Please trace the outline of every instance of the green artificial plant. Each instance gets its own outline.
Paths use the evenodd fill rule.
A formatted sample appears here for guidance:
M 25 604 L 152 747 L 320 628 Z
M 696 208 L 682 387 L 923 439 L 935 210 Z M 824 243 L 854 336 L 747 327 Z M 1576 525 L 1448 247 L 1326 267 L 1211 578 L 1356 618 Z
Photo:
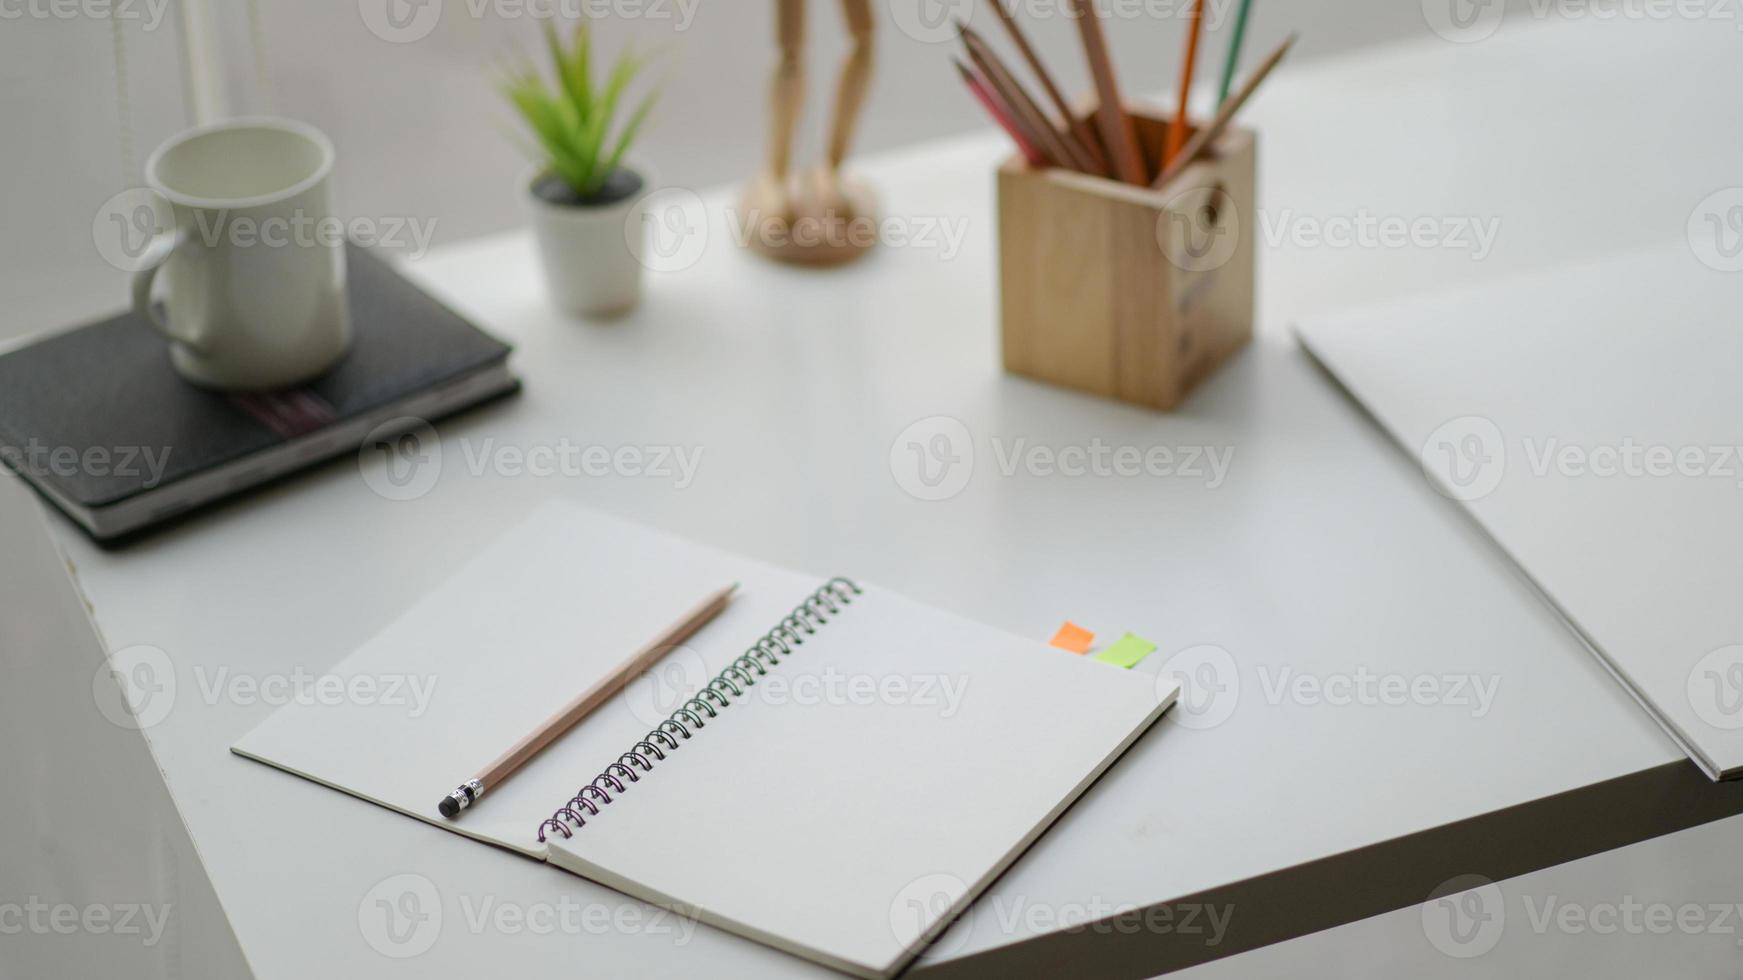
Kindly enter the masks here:
M 591 31 L 587 20 L 577 25 L 571 44 L 565 46 L 556 28 L 546 21 L 545 38 L 554 77 L 550 82 L 529 62 L 511 69 L 502 85 L 504 93 L 537 139 L 536 153 L 549 174 L 562 181 L 581 202 L 597 197 L 619 165 L 657 99 L 658 91 L 648 93 L 614 135 L 611 124 L 626 90 L 649 61 L 626 50 L 617 57 L 601 85 L 593 78 Z

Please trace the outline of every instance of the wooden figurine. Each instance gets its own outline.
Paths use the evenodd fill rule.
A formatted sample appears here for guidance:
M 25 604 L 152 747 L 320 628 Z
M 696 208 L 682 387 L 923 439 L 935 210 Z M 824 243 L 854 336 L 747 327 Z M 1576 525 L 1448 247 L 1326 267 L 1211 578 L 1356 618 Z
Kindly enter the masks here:
M 795 174 L 791 165 L 791 146 L 805 99 L 804 37 L 806 0 L 776 0 L 779 59 L 772 85 L 772 125 L 767 169 L 746 188 L 739 213 L 749 245 L 775 260 L 810 265 L 833 265 L 847 262 L 866 252 L 877 240 L 876 198 L 866 185 L 843 174 L 842 169 L 868 90 L 873 64 L 873 24 L 870 0 L 840 0 L 853 45 L 840 72 L 825 161 L 814 169 Z

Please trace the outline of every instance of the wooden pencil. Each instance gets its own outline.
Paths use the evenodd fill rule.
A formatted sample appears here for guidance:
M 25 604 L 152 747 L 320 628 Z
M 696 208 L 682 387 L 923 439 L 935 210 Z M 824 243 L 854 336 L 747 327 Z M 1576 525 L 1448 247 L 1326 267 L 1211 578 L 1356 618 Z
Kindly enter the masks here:
M 970 58 L 985 78 L 1040 140 L 1047 154 L 1058 163 L 1093 173 L 1094 164 L 1085 151 L 1075 145 L 1068 133 L 1061 133 L 1034 102 L 994 52 L 976 32 L 963 25 L 962 36 Z
M 1151 186 L 1160 188 L 1171 180 L 1225 130 L 1234 116 L 1281 60 L 1298 36 L 1292 33 L 1264 59 L 1238 91 L 1226 101 L 1209 124 L 1197 131 L 1171 164 L 1165 166 Z
M 1100 176 L 1110 176 L 1111 170 L 1099 139 L 1090 123 L 1076 114 L 1033 48 L 1024 32 L 1004 0 L 989 0 L 1007 35 L 1016 47 L 1056 110 L 1064 120 L 1068 131 L 1093 164 L 1089 171 Z
M 1187 34 L 1181 75 L 1176 95 L 1177 101 L 1175 116 L 1169 128 L 1160 167 L 1165 170 L 1180 152 L 1186 141 L 1186 132 L 1188 121 L 1188 107 L 1203 19 L 1203 0 L 1189 0 Z
M 610 674 L 583 692 L 512 747 L 480 773 L 464 783 L 438 803 L 438 811 L 452 820 L 463 810 L 475 804 L 484 793 L 497 787 L 521 767 L 660 659 L 687 640 L 728 606 L 737 587 L 736 583 L 710 595 L 684 616 L 623 662 Z
M 1144 184 L 1147 176 L 1143 156 L 1139 148 L 1134 122 L 1125 111 L 1101 26 L 1099 12 L 1092 0 L 1072 0 L 1072 6 L 1091 73 L 1094 78 L 1098 94 L 1097 122 L 1105 145 L 1112 158 L 1113 171 L 1121 180 L 1138 185 Z
M 1017 125 L 1001 102 L 979 77 L 966 65 L 953 59 L 953 63 L 972 93 L 998 125 L 1006 132 L 1031 167 L 1048 166 L 1048 160 Z

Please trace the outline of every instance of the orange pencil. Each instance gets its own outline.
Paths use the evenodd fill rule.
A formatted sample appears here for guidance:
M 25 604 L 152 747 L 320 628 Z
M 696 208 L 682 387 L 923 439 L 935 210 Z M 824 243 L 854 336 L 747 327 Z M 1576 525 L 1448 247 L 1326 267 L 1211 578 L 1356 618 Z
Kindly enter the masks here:
M 1266 57 L 1237 91 L 1223 102 L 1216 114 L 1208 124 L 1197 131 L 1176 159 L 1165 167 L 1150 186 L 1161 188 L 1183 170 L 1213 141 L 1225 131 L 1233 118 L 1282 59 L 1298 36 L 1292 33 Z
M 1202 24 L 1203 0 L 1189 0 L 1188 17 L 1189 22 L 1183 67 L 1177 94 L 1177 111 L 1168 132 L 1161 166 L 1164 170 L 1171 164 L 1186 142 L 1187 114 L 1189 95 L 1195 69 L 1195 64 Z

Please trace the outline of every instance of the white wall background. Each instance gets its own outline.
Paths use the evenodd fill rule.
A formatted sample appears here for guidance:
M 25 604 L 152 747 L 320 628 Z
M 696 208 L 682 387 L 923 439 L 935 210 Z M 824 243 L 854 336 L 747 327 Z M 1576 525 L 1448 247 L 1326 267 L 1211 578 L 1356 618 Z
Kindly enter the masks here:
M 140 167 L 153 145 L 193 120 L 182 84 L 184 7 L 209 19 L 222 82 L 210 95 L 226 113 L 271 112 L 304 118 L 326 130 L 338 144 L 340 206 L 352 216 L 432 220 L 438 244 L 507 228 L 519 223 L 518 181 L 529 165 L 508 137 L 516 125 L 493 87 L 493 71 L 517 52 L 537 49 L 539 12 L 603 11 L 596 32 L 608 52 L 626 43 L 660 50 L 664 96 L 637 154 L 665 183 L 693 187 L 740 181 L 756 170 L 764 157 L 767 81 L 774 55 L 773 0 L 59 0 L 74 16 L 34 15 L 47 0 L 0 0 L 0 123 L 13 139 L 0 140 L 4 226 L 0 263 L 0 342 L 123 307 L 127 276 L 103 262 L 92 242 L 92 222 L 111 195 L 140 182 Z M 861 153 L 987 124 L 950 67 L 949 19 L 963 14 L 1009 53 L 987 0 L 871 0 L 877 25 L 877 74 L 858 143 Z M 1291 59 L 1311 59 L 1427 30 L 1418 4 L 1368 0 L 1306 5 L 1290 0 L 1256 0 L 1246 48 L 1249 64 L 1292 28 L 1304 35 Z M 1116 22 L 1107 31 L 1129 93 L 1163 91 L 1177 72 L 1184 0 L 1101 0 Z M 816 158 L 845 40 L 839 0 L 809 0 L 811 99 L 800 159 Z M 1085 91 L 1088 85 L 1073 24 L 1061 14 L 1065 0 L 1021 0 L 1024 23 L 1063 85 Z M 1236 0 L 1209 0 L 1201 80 L 1214 76 Z M 117 78 L 112 29 L 119 26 L 126 42 L 125 76 Z M 390 10 L 409 16 L 404 31 L 391 26 Z
M 259 0 L 259 19 L 265 50 L 264 85 L 249 63 L 248 30 L 234 26 L 226 35 L 242 109 L 269 109 L 305 118 L 329 130 L 347 156 L 345 184 L 356 205 L 440 217 L 446 237 L 464 237 L 517 222 L 516 179 L 526 164 L 501 131 L 513 125 L 491 83 L 493 65 L 537 41 L 537 22 L 527 9 L 616 9 L 621 15 L 597 22 L 598 40 L 612 50 L 625 43 L 662 50 L 665 98 L 647 130 L 642 155 L 668 183 L 692 187 L 742 179 L 762 163 L 766 131 L 764 105 L 774 54 L 774 0 L 445 0 L 410 30 L 372 32 L 359 6 L 379 25 L 378 12 L 409 0 L 355 0 L 317 4 L 301 0 Z M 989 37 L 1000 31 L 986 0 L 870 0 L 876 18 L 878 70 L 859 148 L 887 147 L 986 124 L 952 70 L 949 13 L 965 13 Z M 1416 5 L 1357 0 L 1312 9 L 1298 3 L 1258 0 L 1247 40 L 1255 59 L 1292 28 L 1305 32 L 1296 56 L 1308 58 L 1426 29 Z M 1103 0 L 1109 10 L 1133 9 L 1108 30 L 1124 80 L 1132 93 L 1165 89 L 1178 68 L 1184 0 Z M 814 158 L 822 143 L 837 67 L 846 47 L 839 0 L 807 0 L 811 96 L 801 155 Z M 1074 24 L 1058 13 L 1065 0 L 1023 0 L 1031 33 L 1064 85 L 1088 90 Z M 1211 0 L 1209 25 L 1232 16 L 1236 0 Z M 1215 37 L 1206 47 L 1208 65 L 1221 63 Z
M 175 19 L 167 15 L 158 23 L 142 20 L 111 21 L 91 18 L 0 18 L 0 237 L 0 341 L 125 304 L 125 277 L 102 259 L 93 240 L 93 223 L 106 200 L 123 188 L 137 183 L 140 163 L 151 147 L 186 124 L 179 67 L 179 39 Z M 125 47 L 124 71 L 117 74 L 114 31 L 120 31 Z

